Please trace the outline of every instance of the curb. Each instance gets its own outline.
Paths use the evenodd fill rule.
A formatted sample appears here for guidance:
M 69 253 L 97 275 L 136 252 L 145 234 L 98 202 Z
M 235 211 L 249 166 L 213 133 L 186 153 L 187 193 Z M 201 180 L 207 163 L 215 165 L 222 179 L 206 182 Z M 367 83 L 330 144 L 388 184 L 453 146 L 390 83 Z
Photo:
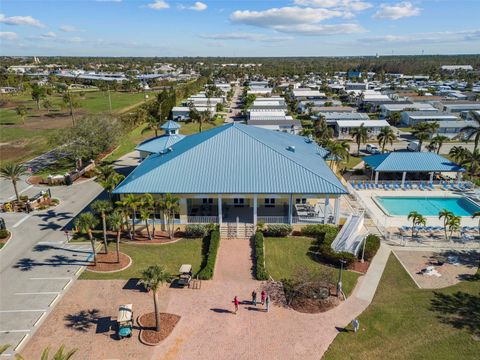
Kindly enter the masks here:
M 1 239 L 6 241 L 5 242 L 2 248 L 0 248 L 0 252 L 5 249 L 8 244 L 13 237 L 13 235 L 12 231 L 8 230 L 7 231 L 9 232 L 9 236 L 5 239 Z
M 132 263 L 132 260 L 130 256 L 124 253 L 120 253 L 128 257 L 129 261 L 129 262 L 126 266 L 121 269 L 116 270 L 104 271 L 92 270 L 87 267 L 85 267 L 85 270 L 89 272 L 102 274 L 103 273 L 114 273 L 122 271 L 130 267 Z

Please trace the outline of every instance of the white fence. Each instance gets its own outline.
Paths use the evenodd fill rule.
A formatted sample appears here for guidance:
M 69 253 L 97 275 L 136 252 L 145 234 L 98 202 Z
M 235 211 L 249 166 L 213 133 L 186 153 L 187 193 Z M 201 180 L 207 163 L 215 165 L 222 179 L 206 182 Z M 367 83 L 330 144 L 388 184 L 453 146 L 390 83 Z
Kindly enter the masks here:
M 216 216 L 188 216 L 187 219 L 187 223 L 192 224 L 201 224 L 218 223 L 218 217 Z

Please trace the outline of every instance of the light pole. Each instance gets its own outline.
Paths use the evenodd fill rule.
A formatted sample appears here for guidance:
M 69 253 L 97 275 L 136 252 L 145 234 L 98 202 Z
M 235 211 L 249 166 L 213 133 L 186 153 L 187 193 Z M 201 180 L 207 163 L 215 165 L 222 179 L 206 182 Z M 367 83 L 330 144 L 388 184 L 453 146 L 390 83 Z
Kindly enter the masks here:
M 339 277 L 339 279 L 337 285 L 337 296 L 338 298 L 339 294 L 343 293 L 342 282 L 342 276 L 343 266 L 346 262 L 345 260 L 341 259 L 340 260 Z
M 363 242 L 362 255 L 361 259 L 361 263 L 364 263 L 364 255 L 365 249 L 367 238 L 366 236 Z

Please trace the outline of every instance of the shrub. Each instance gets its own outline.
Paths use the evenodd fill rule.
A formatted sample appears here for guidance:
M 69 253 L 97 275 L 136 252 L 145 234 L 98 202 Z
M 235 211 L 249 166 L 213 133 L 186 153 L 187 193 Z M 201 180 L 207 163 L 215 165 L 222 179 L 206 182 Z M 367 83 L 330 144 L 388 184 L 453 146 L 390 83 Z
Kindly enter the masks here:
M 254 238 L 255 246 L 255 276 L 257 280 L 268 280 L 269 276 L 265 268 L 264 243 L 264 237 L 262 232 L 257 231 Z
M 320 236 L 322 240 L 326 237 L 331 237 L 335 238 L 338 232 L 338 228 L 336 226 L 325 224 L 317 224 L 313 225 L 309 225 L 305 226 L 301 229 L 301 234 L 304 236 L 317 238 L 317 240 Z
M 4 239 L 8 237 L 9 235 L 9 231 L 5 229 L 1 229 L 0 232 L 0 239 Z
M 272 237 L 285 237 L 289 235 L 292 231 L 293 229 L 291 225 L 287 224 L 269 224 L 264 232 L 265 236 Z
M 208 239 L 209 243 L 208 248 L 207 258 L 205 266 L 202 268 L 198 274 L 198 277 L 203 280 L 208 280 L 212 278 L 214 273 L 215 264 L 220 240 L 220 235 L 219 231 L 212 231 Z
M 29 197 L 26 195 L 21 195 L 20 197 L 19 195 L 19 200 L 21 201 L 25 201 L 24 202 L 29 200 Z
M 207 225 L 201 224 L 187 224 L 185 230 L 185 237 L 188 238 L 203 238 L 208 235 L 209 231 Z
M 369 261 L 374 257 L 380 246 L 380 237 L 374 234 L 369 234 L 366 238 L 364 257 L 365 260 Z M 361 256 L 362 252 L 361 253 L 360 251 L 359 256 Z
M 50 202 L 53 204 L 59 204 L 60 200 L 56 198 L 52 198 L 51 200 L 50 198 Z

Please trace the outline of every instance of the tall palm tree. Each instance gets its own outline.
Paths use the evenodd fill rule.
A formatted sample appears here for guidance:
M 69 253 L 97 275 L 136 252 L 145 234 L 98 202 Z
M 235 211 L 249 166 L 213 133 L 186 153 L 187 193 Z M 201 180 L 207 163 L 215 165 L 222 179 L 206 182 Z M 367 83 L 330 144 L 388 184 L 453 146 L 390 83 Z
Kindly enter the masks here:
M 384 153 L 386 144 L 389 143 L 391 144 L 389 145 L 393 145 L 393 141 L 397 140 L 396 139 L 396 136 L 394 132 L 390 127 L 386 126 L 387 127 L 383 127 L 377 137 L 377 139 L 382 150 L 382 153 Z
M 433 137 L 430 144 L 434 146 L 436 149 L 436 153 L 439 154 L 440 154 L 440 150 L 446 140 L 447 142 L 449 138 L 443 135 L 435 135 L 437 136 Z
M 334 133 L 333 129 L 329 127 L 328 126 L 324 117 L 320 115 L 318 119 L 314 121 L 314 133 L 318 143 L 321 146 L 327 146 L 333 137 Z
M 413 128 L 412 134 L 418 141 L 418 152 L 421 152 L 423 142 L 431 138 L 432 133 L 432 129 L 429 123 L 424 122 L 416 124 Z
M 153 130 L 155 134 L 155 138 L 158 137 L 159 125 L 159 119 L 153 116 L 149 115 L 147 118 L 147 122 L 146 127 L 142 130 L 142 134 L 146 132 L 151 131 Z
M 135 238 L 135 231 L 136 213 L 140 205 L 139 198 L 137 195 L 132 194 L 128 194 L 123 200 L 123 203 L 129 210 L 132 216 L 132 228 L 131 239 L 134 240 Z
M 480 212 L 480 211 L 475 212 L 472 216 L 472 218 L 478 218 L 476 217 L 480 218 Z M 478 230 L 480 235 L 480 219 L 479 218 Z
M 453 233 L 453 232 L 458 231 L 460 230 L 461 218 L 460 216 L 451 216 L 447 223 L 448 228 L 450 232 L 449 239 L 451 241 Z
M 117 186 L 125 177 L 125 176 L 114 171 L 111 175 L 108 176 L 105 180 L 99 179 L 98 181 L 100 184 L 107 192 L 110 201 L 111 199 L 112 201 L 112 193 L 113 191 Z
M 412 240 L 414 237 L 416 231 L 417 233 L 418 236 L 418 226 L 422 225 L 425 226 L 426 222 L 426 221 L 425 217 L 416 211 L 411 211 L 408 216 L 407 219 L 412 221 Z
M 149 239 L 154 238 L 155 236 L 155 202 L 153 196 L 150 194 L 145 194 L 140 197 L 141 208 L 145 210 L 142 216 L 142 221 L 143 220 L 146 221 L 146 222 L 147 231 Z M 147 215 L 148 214 L 153 217 L 152 218 L 152 236 L 150 236 L 148 224 L 148 219 L 145 220 L 143 217 Z
M 107 213 L 111 212 L 112 210 L 112 205 L 110 201 L 106 200 L 95 200 L 91 205 L 91 207 L 94 213 L 100 215 L 102 222 L 103 235 L 104 247 L 104 251 L 106 255 L 108 253 L 107 232 L 106 219 Z
M 152 236 L 151 235 L 148 220 L 149 222 L 152 212 L 151 208 L 147 207 L 141 207 L 140 210 L 140 219 L 145 222 L 146 229 L 147 231 L 147 235 L 149 240 L 152 240 Z
M 142 273 L 142 280 L 145 286 L 152 291 L 153 295 L 154 303 L 154 308 L 156 327 L 156 332 L 160 331 L 160 317 L 158 305 L 158 291 L 163 283 L 167 282 L 171 279 L 171 275 L 167 272 L 165 266 L 153 265 L 145 269 Z
M 474 150 L 477 150 L 480 140 L 480 115 L 473 111 L 471 111 L 470 114 L 474 121 L 476 121 L 478 126 L 467 126 L 461 129 L 461 132 L 466 134 L 465 138 L 467 139 L 465 140 L 470 140 L 474 137 Z
M 121 231 L 123 226 L 125 222 L 123 215 L 118 211 L 116 211 L 112 213 L 107 217 L 107 223 L 110 229 L 111 230 L 116 232 L 116 245 L 117 263 L 121 262 L 120 261 L 120 245 Z
M 349 154 L 350 147 L 349 143 L 346 141 L 339 142 L 335 141 L 330 141 L 326 148 L 330 151 L 329 152 L 328 157 L 330 158 L 333 164 L 337 167 L 339 166 L 341 162 L 348 162 L 348 161 L 350 157 L 350 152 Z
M 79 231 L 83 233 L 87 233 L 89 239 L 91 243 L 93 254 L 94 261 L 94 265 L 96 265 L 96 255 L 95 240 L 93 236 L 92 230 L 97 226 L 99 222 L 95 216 L 90 212 L 86 212 L 80 214 L 74 222 L 75 226 L 79 229 Z
M 464 159 L 460 162 L 460 165 L 465 166 L 469 173 L 472 177 L 477 175 L 479 174 L 480 166 L 480 150 L 478 149 L 472 152 L 468 150 L 465 151 Z
M 442 209 L 439 213 L 439 217 L 440 221 L 443 217 L 443 225 L 444 229 L 445 239 L 448 240 L 447 230 L 447 226 L 449 221 L 454 215 L 452 212 L 446 209 Z
M 360 148 L 361 144 L 366 142 L 368 137 L 368 133 L 366 128 L 364 127 L 364 123 L 362 123 L 359 127 L 354 129 L 351 133 L 352 139 L 356 142 L 357 146 L 357 156 L 361 155 L 360 154 Z
M 456 162 L 459 163 L 463 161 L 465 159 L 466 155 L 467 149 L 461 146 L 454 146 L 450 149 L 449 153 L 450 157 Z
M 22 165 L 14 163 L 5 163 L 0 169 L 0 177 L 11 181 L 14 188 L 15 193 L 17 202 L 19 200 L 19 196 L 17 188 L 17 182 L 22 178 L 20 177 L 27 174 L 28 172 L 26 167 Z
M 159 202 L 159 206 L 163 213 L 166 219 L 166 226 L 168 234 L 170 239 L 172 239 L 174 234 L 174 223 L 175 215 L 179 210 L 179 198 L 174 196 L 170 194 L 166 194 L 162 196 Z
M 113 166 L 111 165 L 100 165 L 95 167 L 95 172 L 99 181 L 105 181 L 110 176 L 115 173 L 115 170 Z

